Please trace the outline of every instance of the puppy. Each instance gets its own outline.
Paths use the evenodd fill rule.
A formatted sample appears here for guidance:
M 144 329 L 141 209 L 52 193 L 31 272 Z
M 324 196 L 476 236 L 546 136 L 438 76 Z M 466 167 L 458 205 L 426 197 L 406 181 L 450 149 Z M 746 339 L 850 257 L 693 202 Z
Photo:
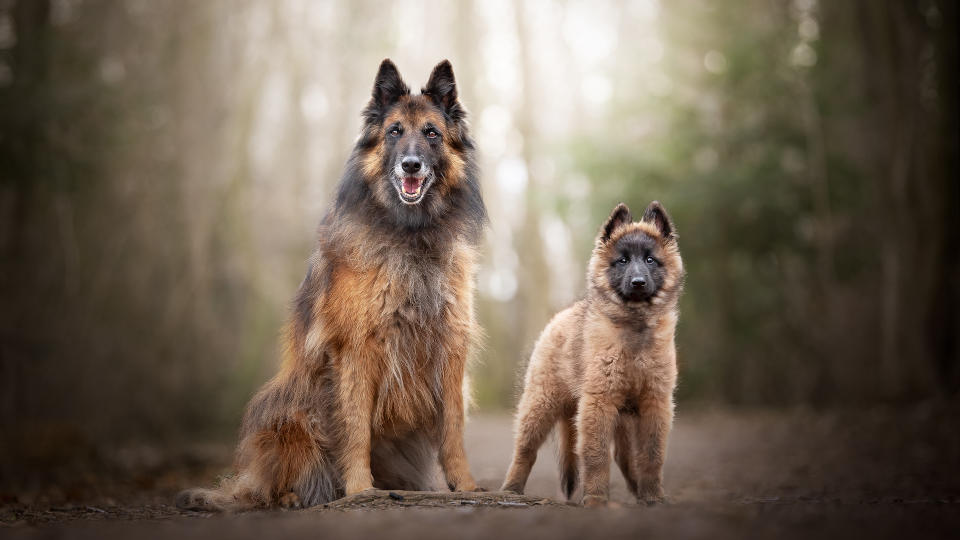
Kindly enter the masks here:
M 529 363 L 515 425 L 516 437 L 513 459 L 502 490 L 522 493 L 538 450 L 555 424 L 559 424 L 561 488 L 568 500 L 572 500 L 582 472 L 583 490 L 582 503 L 586 506 L 604 506 L 608 500 L 610 446 L 614 447 L 615 458 L 631 492 L 642 502 L 651 503 L 663 500 L 662 471 L 674 409 L 673 397 L 677 376 L 674 334 L 678 318 L 677 302 L 682 290 L 684 274 L 676 230 L 664 207 L 654 200 L 645 210 L 641 220 L 635 223 L 628 208 L 622 202 L 613 211 L 596 238 L 588 272 L 586 297 L 555 316 L 540 335 Z

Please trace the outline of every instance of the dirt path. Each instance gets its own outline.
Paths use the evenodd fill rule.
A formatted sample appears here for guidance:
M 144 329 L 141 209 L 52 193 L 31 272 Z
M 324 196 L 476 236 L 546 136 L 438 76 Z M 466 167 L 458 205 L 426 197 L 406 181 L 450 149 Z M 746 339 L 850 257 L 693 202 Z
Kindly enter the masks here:
M 167 504 L 179 484 L 197 481 L 171 473 L 170 480 L 130 493 L 78 496 L 69 503 L 46 504 L 9 501 L 0 510 L 0 536 L 27 537 L 135 538 L 295 537 L 377 536 L 400 540 L 407 538 L 633 538 L 640 534 L 711 538 L 739 538 L 753 536 L 810 538 L 814 536 L 945 537 L 960 529 L 960 432 L 956 426 L 957 407 L 925 407 L 904 412 L 884 411 L 848 413 L 741 413 L 680 410 L 664 475 L 669 504 L 641 508 L 631 501 L 620 474 L 614 471 L 611 497 L 615 507 L 597 511 L 568 506 L 560 501 L 552 442 L 542 450 L 527 487 L 527 498 L 498 499 L 494 493 L 477 499 L 406 496 L 388 497 L 296 512 L 259 512 L 230 516 L 178 511 Z M 505 416 L 475 415 L 467 431 L 467 447 L 477 481 L 486 489 L 499 489 L 511 452 L 510 420 Z

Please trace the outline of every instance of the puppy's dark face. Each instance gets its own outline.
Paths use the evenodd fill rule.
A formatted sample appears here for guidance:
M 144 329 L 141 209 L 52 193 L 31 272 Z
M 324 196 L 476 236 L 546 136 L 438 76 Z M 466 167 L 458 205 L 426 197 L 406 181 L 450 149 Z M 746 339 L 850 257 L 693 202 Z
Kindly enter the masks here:
M 649 299 L 657 293 L 663 285 L 666 275 L 659 243 L 648 235 L 639 231 L 626 234 L 615 241 L 610 251 L 609 264 L 606 274 L 610 287 L 625 301 L 641 301 Z
M 589 283 L 592 289 L 618 304 L 635 308 L 643 305 L 654 306 L 666 305 L 677 298 L 682 287 L 683 265 L 680 257 L 675 228 L 662 205 L 655 201 L 647 207 L 640 221 L 634 222 L 629 209 L 623 204 L 618 205 L 601 228 L 596 240 L 590 264 Z

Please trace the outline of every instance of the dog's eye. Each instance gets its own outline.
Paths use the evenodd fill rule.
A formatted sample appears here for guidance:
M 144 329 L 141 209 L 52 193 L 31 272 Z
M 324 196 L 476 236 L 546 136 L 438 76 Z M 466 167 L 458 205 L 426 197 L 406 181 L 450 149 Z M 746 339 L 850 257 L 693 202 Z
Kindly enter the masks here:
M 434 139 L 438 137 L 438 135 L 437 131 L 433 129 L 429 129 L 426 133 L 426 136 L 431 139 Z
M 648 265 L 652 265 L 656 263 L 655 259 L 653 257 L 649 256 L 648 256 L 645 261 Z
M 398 127 L 397 129 L 396 127 L 392 129 L 391 129 L 389 133 L 392 136 L 396 137 L 400 135 L 400 131 Z
M 618 259 L 617 259 L 616 263 L 621 264 L 625 264 L 628 262 L 628 258 L 626 256 L 622 256 Z

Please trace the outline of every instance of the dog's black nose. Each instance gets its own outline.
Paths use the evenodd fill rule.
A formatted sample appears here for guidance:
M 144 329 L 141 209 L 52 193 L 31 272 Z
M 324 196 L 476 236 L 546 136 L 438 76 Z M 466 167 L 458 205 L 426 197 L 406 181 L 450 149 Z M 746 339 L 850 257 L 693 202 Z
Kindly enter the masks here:
M 404 172 L 411 174 L 419 172 L 421 168 L 421 162 L 419 158 L 414 156 L 407 156 L 402 159 L 401 166 Z
M 631 279 L 630 283 L 633 288 L 637 288 L 642 287 L 646 285 L 646 281 L 644 278 L 640 277 L 635 277 Z

